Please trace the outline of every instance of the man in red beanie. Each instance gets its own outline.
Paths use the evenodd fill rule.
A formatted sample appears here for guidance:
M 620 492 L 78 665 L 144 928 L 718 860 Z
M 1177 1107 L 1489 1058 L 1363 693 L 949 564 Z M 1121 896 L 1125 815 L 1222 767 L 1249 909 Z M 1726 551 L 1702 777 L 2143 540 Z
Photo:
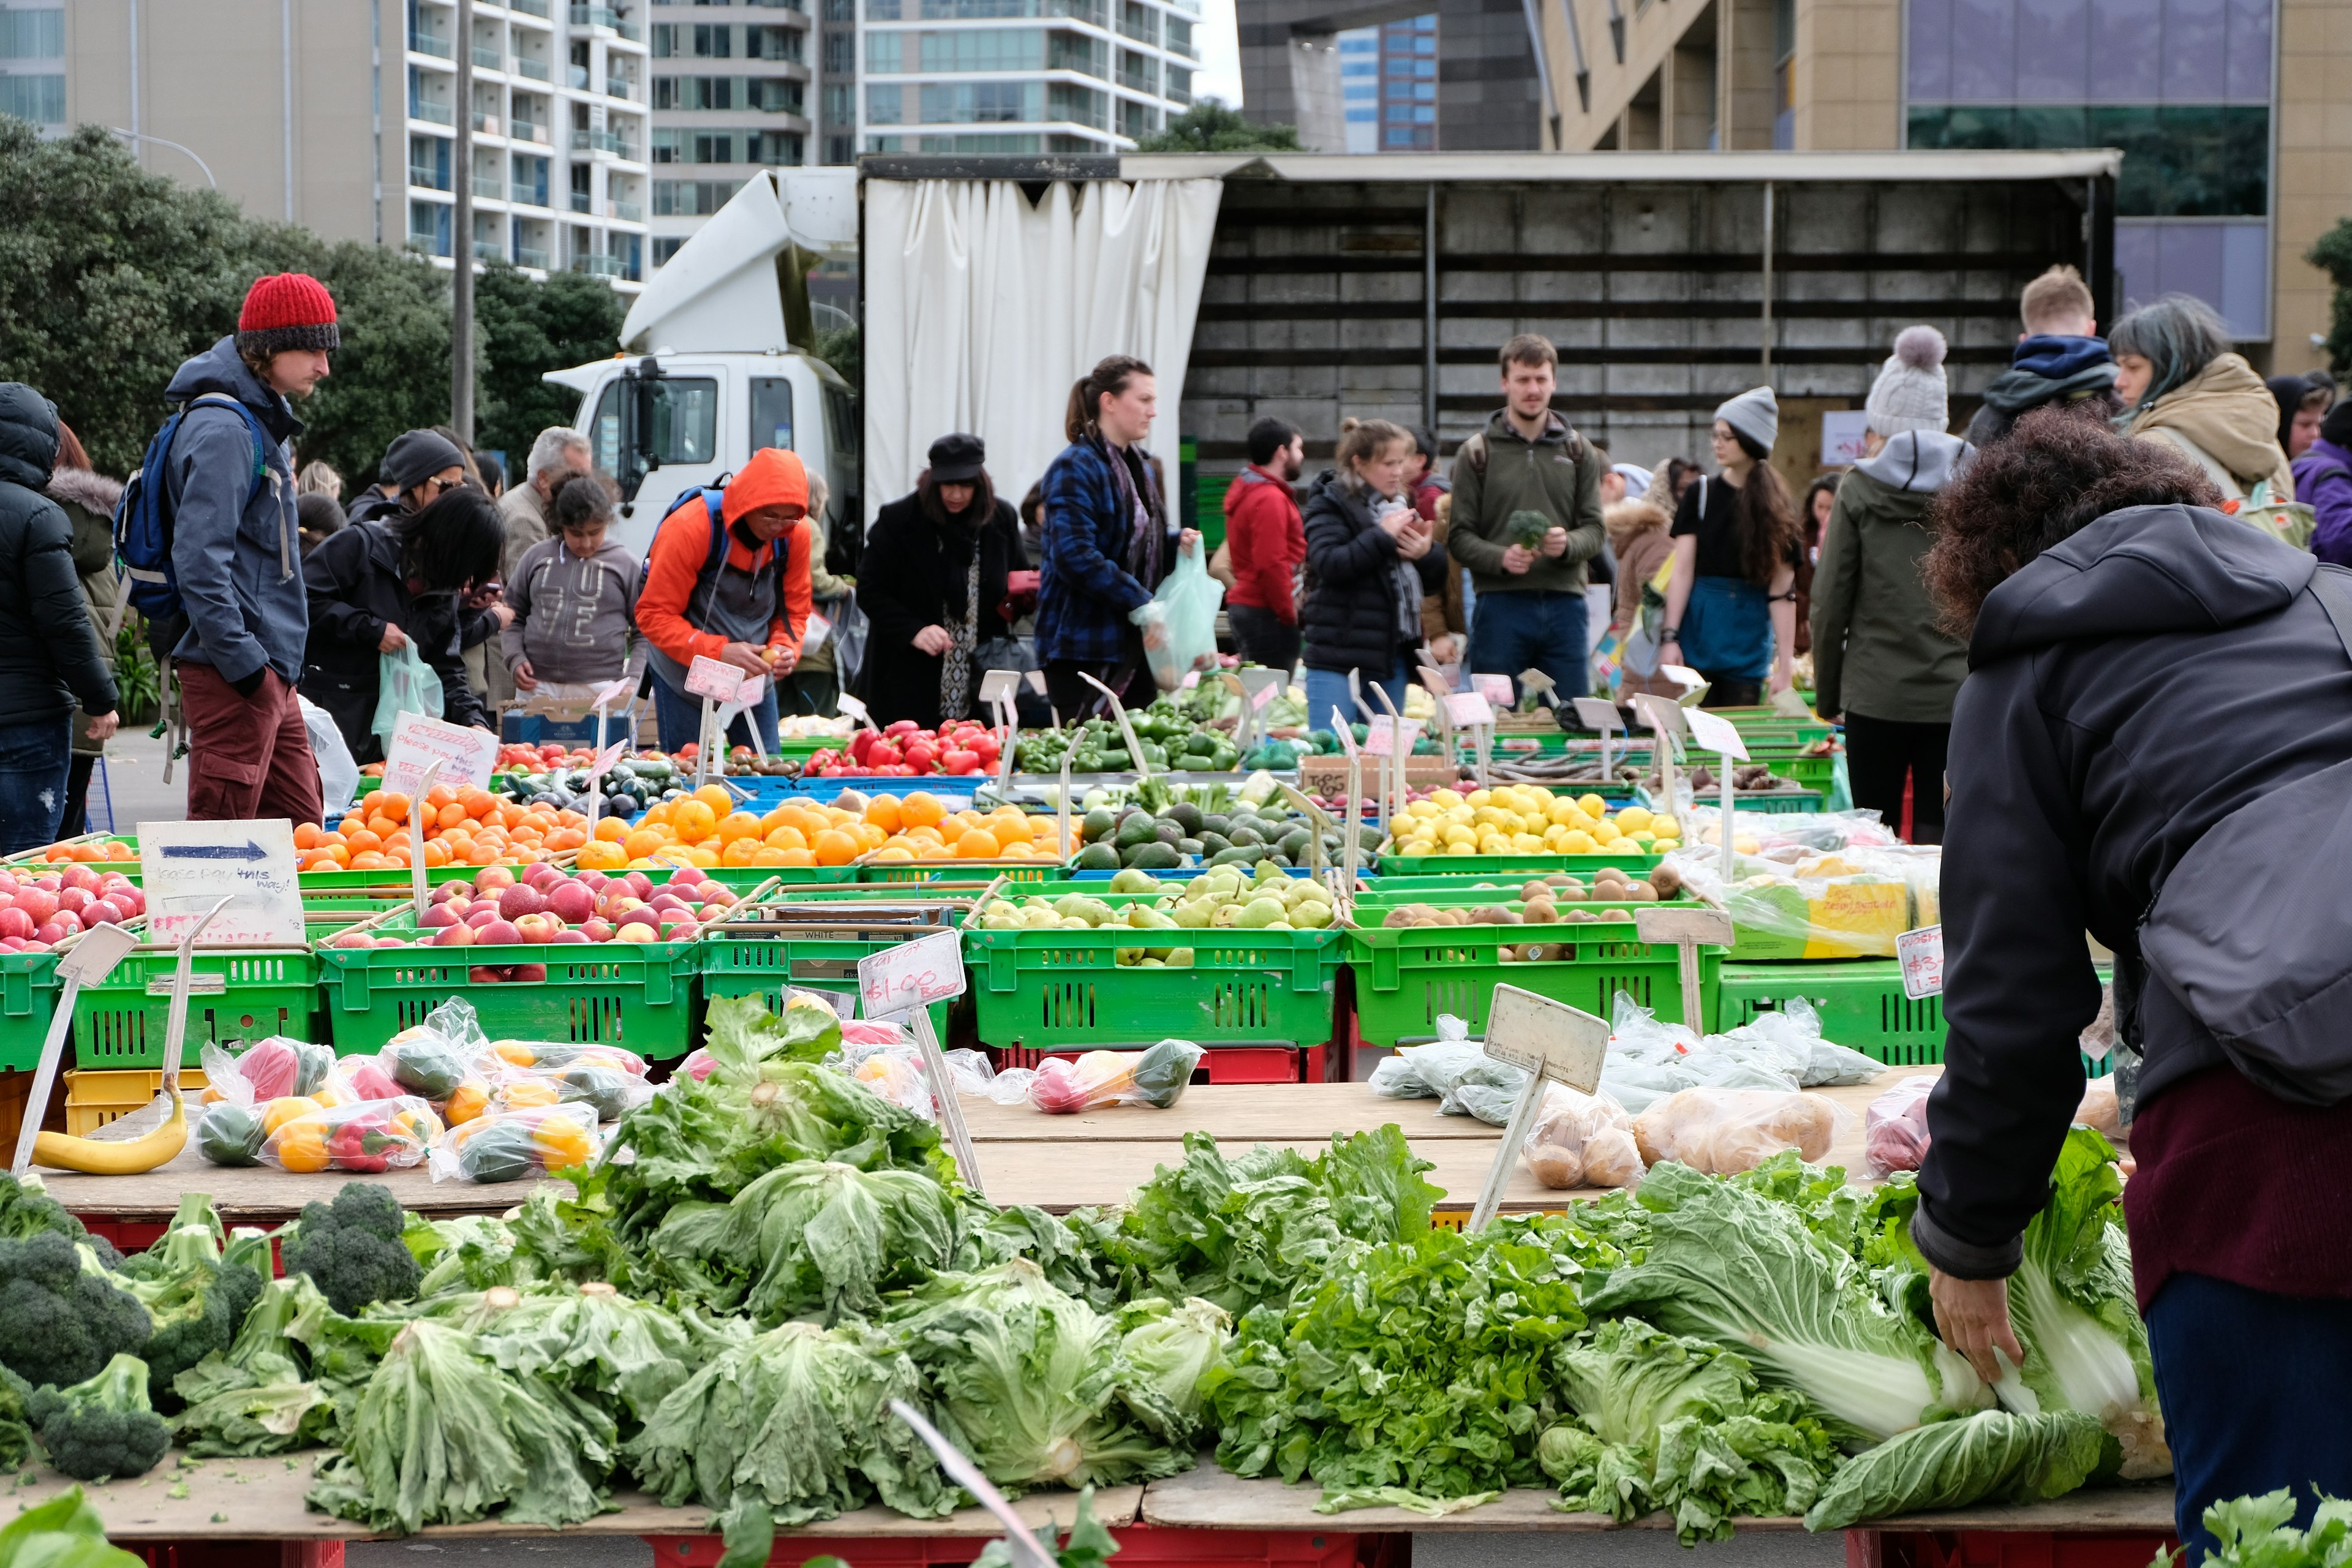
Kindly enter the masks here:
M 654 675 L 660 744 L 673 752 L 699 734 L 701 700 L 684 689 L 689 666 L 696 656 L 718 658 L 745 672 L 770 677 L 761 699 L 730 726 L 730 738 L 775 750 L 777 705 L 773 679 L 792 672 L 812 605 L 808 478 L 796 453 L 772 447 L 760 450 L 725 487 L 715 515 L 701 492 L 689 492 L 661 524 L 648 551 L 646 583 L 636 605 L 637 626 L 650 645 L 647 663 Z
M 339 342 L 335 305 L 326 287 L 307 275 L 289 273 L 257 279 L 246 297 L 236 332 L 182 364 L 166 389 L 166 398 L 187 408 L 162 476 L 173 510 L 172 565 L 186 623 L 169 634 L 190 736 L 188 816 L 191 821 L 282 817 L 297 822 L 323 820 L 320 779 L 296 697 L 309 631 L 290 443 L 302 428 L 288 400 L 310 395 Z

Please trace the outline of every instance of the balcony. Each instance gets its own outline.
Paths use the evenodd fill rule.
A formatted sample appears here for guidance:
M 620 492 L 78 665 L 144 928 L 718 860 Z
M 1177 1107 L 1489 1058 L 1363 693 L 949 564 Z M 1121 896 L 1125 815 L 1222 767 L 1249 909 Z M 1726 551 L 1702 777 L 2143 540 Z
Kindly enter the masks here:
M 640 203 L 609 200 L 606 205 L 608 217 L 621 221 L 635 223 L 643 222 L 643 207 Z
M 545 145 L 549 141 L 548 129 L 543 125 L 517 120 L 512 125 L 510 134 L 511 140 L 530 142 Z
M 512 68 L 516 74 L 543 82 L 551 80 L 551 68 L 549 62 L 518 55 L 514 60 Z
M 612 154 L 628 161 L 637 161 L 631 144 L 625 138 L 608 132 L 574 132 L 574 151 L 582 150 L 582 137 L 586 137 L 587 149 Z
M 446 126 L 455 126 L 454 113 L 450 105 L 420 100 L 411 102 L 408 118 Z
M 408 184 L 413 186 L 446 192 L 450 187 L 448 176 L 436 167 L 411 163 L 408 167 Z
M 591 254 L 573 258 L 571 266 L 571 271 L 594 276 L 615 278 L 623 276 L 625 264 L 621 258 L 604 255 Z
M 413 31 L 409 34 L 408 46 L 410 51 L 446 59 L 454 59 L 453 45 L 449 39 L 420 31 Z
M 621 77 L 609 77 L 604 83 L 604 92 L 609 97 L 626 100 L 633 99 L 632 85 L 627 79 Z
M 570 210 L 576 214 L 588 215 L 592 213 L 593 205 L 591 195 L 586 192 L 575 190 L 570 193 Z
M 635 41 L 641 36 L 635 25 L 623 20 L 618 11 L 608 6 L 575 5 L 570 6 L 570 20 L 573 26 L 600 26 L 609 27 L 625 38 Z
M 507 0 L 509 10 L 532 16 L 543 19 L 551 19 L 551 0 Z
M 1164 96 L 1171 101 L 1181 104 L 1189 105 L 1192 102 L 1192 96 L 1189 86 L 1177 86 L 1171 74 L 1170 84 L 1167 88 Z
M 473 63 L 477 68 L 496 70 L 504 69 L 505 58 L 503 49 L 476 46 L 471 51 Z
M 1172 35 L 1164 46 L 1171 53 L 1194 60 L 1200 59 L 1200 53 L 1197 45 L 1190 38 L 1179 39 Z
M 506 259 L 505 247 L 498 242 L 477 239 L 472 247 L 475 259 L 486 261 L 498 261 Z
M 550 267 L 550 255 L 545 249 L 517 246 L 514 254 L 514 262 L 518 267 L 545 270 Z
M 565 79 L 567 86 L 577 90 L 587 90 L 589 84 L 588 67 L 574 64 L 567 66 Z
M 425 255 L 446 257 L 448 253 L 446 246 L 438 236 L 429 232 L 413 231 L 407 237 L 407 248 Z
M 1123 37 L 1156 47 L 1160 41 L 1156 17 L 1148 12 L 1141 18 L 1134 17 L 1122 14 L 1118 24 L 1118 32 Z
M 1148 68 L 1140 72 L 1121 68 L 1116 75 L 1118 85 L 1141 93 L 1156 96 L 1159 90 L 1155 72 Z
M 543 207 L 548 206 L 548 194 L 544 185 L 538 183 L 513 182 L 510 186 L 510 200 L 518 205 Z
M 471 116 L 473 129 L 478 132 L 489 135 L 500 135 L 500 117 L 478 111 Z

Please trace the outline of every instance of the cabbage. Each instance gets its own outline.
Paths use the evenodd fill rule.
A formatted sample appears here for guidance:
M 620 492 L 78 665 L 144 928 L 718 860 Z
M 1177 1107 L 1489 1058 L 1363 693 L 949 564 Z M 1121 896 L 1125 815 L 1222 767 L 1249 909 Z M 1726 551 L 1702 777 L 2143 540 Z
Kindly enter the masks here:
M 1969 1417 L 1919 1427 L 1866 1451 L 1847 1463 L 1804 1517 L 1808 1531 L 1843 1529 L 1856 1522 L 1933 1509 L 1961 1508 L 1984 1500 L 2023 1503 L 2061 1496 L 2080 1487 L 2098 1468 L 2106 1438 L 2096 1420 L 2074 1411 L 2031 1416 L 1986 1410 Z
M 1120 1387 L 1121 1401 L 1139 1420 L 1179 1447 L 1189 1445 L 1201 1423 L 1202 1400 L 1199 1386 L 1202 1374 L 1221 1359 L 1232 1328 L 1232 1317 L 1217 1305 L 1193 1297 L 1176 1308 L 1158 1297 L 1132 1303 L 1118 1315 L 1123 1331 L 1119 1348 L 1126 1365 Z
M 1712 1180 L 1682 1165 L 1666 1162 L 1651 1169 L 1635 1199 L 1650 1215 L 1648 1250 L 1642 1263 L 1616 1271 L 1583 1301 L 1593 1316 L 1635 1310 L 1671 1333 L 1704 1339 L 1747 1358 L 1761 1380 L 1801 1394 L 1849 1445 L 1878 1441 L 1948 1414 L 1989 1406 L 1992 1397 L 1964 1359 L 1942 1345 L 1914 1315 L 1891 1310 L 1852 1257 L 1810 1232 L 1804 1212 L 1738 1183 Z

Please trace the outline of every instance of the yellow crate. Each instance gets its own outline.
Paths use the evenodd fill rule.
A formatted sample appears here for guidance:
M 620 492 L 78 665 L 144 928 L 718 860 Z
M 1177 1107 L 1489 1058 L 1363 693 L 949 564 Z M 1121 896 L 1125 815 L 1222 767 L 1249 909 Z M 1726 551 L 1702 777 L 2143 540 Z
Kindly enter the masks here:
M 65 1071 L 67 1133 L 74 1137 L 88 1137 L 103 1126 L 150 1103 L 162 1088 L 162 1069 L 91 1069 Z M 185 1067 L 179 1076 L 184 1097 L 196 1097 L 207 1085 L 203 1070 Z

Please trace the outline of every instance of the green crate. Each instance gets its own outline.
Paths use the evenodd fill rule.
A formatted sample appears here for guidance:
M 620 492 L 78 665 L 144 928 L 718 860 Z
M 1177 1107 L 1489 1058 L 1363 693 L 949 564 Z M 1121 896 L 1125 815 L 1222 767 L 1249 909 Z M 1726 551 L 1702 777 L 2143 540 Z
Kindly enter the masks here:
M 1833 753 L 1777 753 L 1752 750 L 1751 761 L 1765 766 L 1774 774 L 1811 790 L 1826 793 L 1832 785 L 1836 759 Z
M 315 994 L 339 1055 L 376 1051 L 398 1031 L 419 1024 L 444 1001 L 461 994 L 474 1005 L 481 1027 L 489 1037 L 620 1045 L 650 1059 L 680 1058 L 691 1047 L 695 961 L 692 942 L 614 943 L 519 944 L 491 948 L 319 948 Z M 545 981 L 473 982 L 470 969 L 494 954 L 500 964 L 544 963 Z M 404 915 L 376 929 L 384 935 L 413 936 L 411 919 Z
M 1631 873 L 1646 873 L 1664 858 L 1663 855 L 1603 853 L 1584 855 L 1546 854 L 1403 856 L 1385 853 L 1377 858 L 1377 876 L 1384 882 L 1398 877 L 1436 877 L 1449 879 L 1469 876 L 1530 878 L 1559 873 L 1586 876 L 1611 866 Z M 1372 871 L 1374 867 L 1369 859 L 1364 869 Z
M 52 952 L 0 953 L 0 1070 L 27 1070 L 37 1067 L 53 1016 L 59 983 L 55 973 L 58 954 Z
M 805 934 L 740 934 L 726 924 L 713 926 L 693 945 L 702 999 L 758 995 L 773 1013 L 782 1013 L 785 991 L 793 984 L 812 985 L 833 992 L 856 994 L 859 960 L 894 946 L 961 924 L 961 906 L 934 905 L 922 921 L 860 921 L 855 914 L 845 915 L 839 926 Z M 952 1002 L 940 1002 L 930 1007 L 936 1037 L 945 1046 Z M 803 910 L 822 903 L 794 896 L 791 906 Z M 861 887 L 853 890 L 872 899 L 873 890 Z M 912 897 L 922 899 L 921 885 L 913 885 Z
M 191 960 L 191 986 L 182 1067 L 196 1066 L 203 1043 L 248 1042 L 277 1036 L 320 1042 L 327 1037 L 320 1016 L 320 966 L 314 952 L 306 949 L 197 951 Z M 81 986 L 73 1007 L 76 1065 L 86 1069 L 161 1069 L 168 1031 L 170 990 L 178 962 L 175 949 L 142 948 L 125 956 L 103 983 Z
M 1622 990 L 1665 1022 L 1684 1021 L 1677 949 L 1673 945 L 1645 943 L 1626 936 L 1585 938 L 1581 933 L 1593 928 L 1580 925 L 1527 928 L 1486 926 L 1349 930 L 1348 961 L 1353 974 L 1357 1026 L 1362 1044 L 1382 1047 L 1438 1038 L 1437 1018 L 1449 1014 L 1464 1019 L 1473 1037 L 1483 1034 L 1495 985 L 1505 983 L 1563 1002 L 1604 1019 L 1612 1017 L 1615 994 Z M 1576 932 L 1571 958 L 1505 963 L 1497 956 L 1507 929 L 1515 942 L 1555 940 L 1554 932 Z M 1701 1018 L 1709 1017 L 1724 960 L 1721 948 L 1701 948 Z
M 1147 1045 L 1171 1036 L 1206 1045 L 1252 1043 L 1304 1046 L 1326 1043 L 1332 1034 L 1334 992 L 1347 933 L 1336 928 L 1318 930 L 1187 930 L 1169 931 L 966 929 L 964 939 L 969 989 L 974 997 L 979 1037 L 991 1047 L 1033 1049 Z M 1193 948 L 1193 964 L 1184 969 L 1118 967 L 1116 952 L 1146 946 Z
M 942 882 L 970 882 L 976 877 L 992 879 L 1001 876 L 1011 884 L 1039 883 L 1058 879 L 1066 874 L 1065 861 L 1039 858 L 1025 859 L 863 860 L 854 868 L 861 883 L 875 884 Z
M 1727 963 L 1716 1009 L 1717 1029 L 1728 1030 L 1764 1013 L 1781 1010 L 1792 997 L 1803 996 L 1820 1016 L 1824 1037 L 1895 1066 L 1937 1064 L 1943 1059 L 1945 1028 L 1938 997 L 1912 1000 L 1904 994 L 1899 963 L 1894 960 Z

